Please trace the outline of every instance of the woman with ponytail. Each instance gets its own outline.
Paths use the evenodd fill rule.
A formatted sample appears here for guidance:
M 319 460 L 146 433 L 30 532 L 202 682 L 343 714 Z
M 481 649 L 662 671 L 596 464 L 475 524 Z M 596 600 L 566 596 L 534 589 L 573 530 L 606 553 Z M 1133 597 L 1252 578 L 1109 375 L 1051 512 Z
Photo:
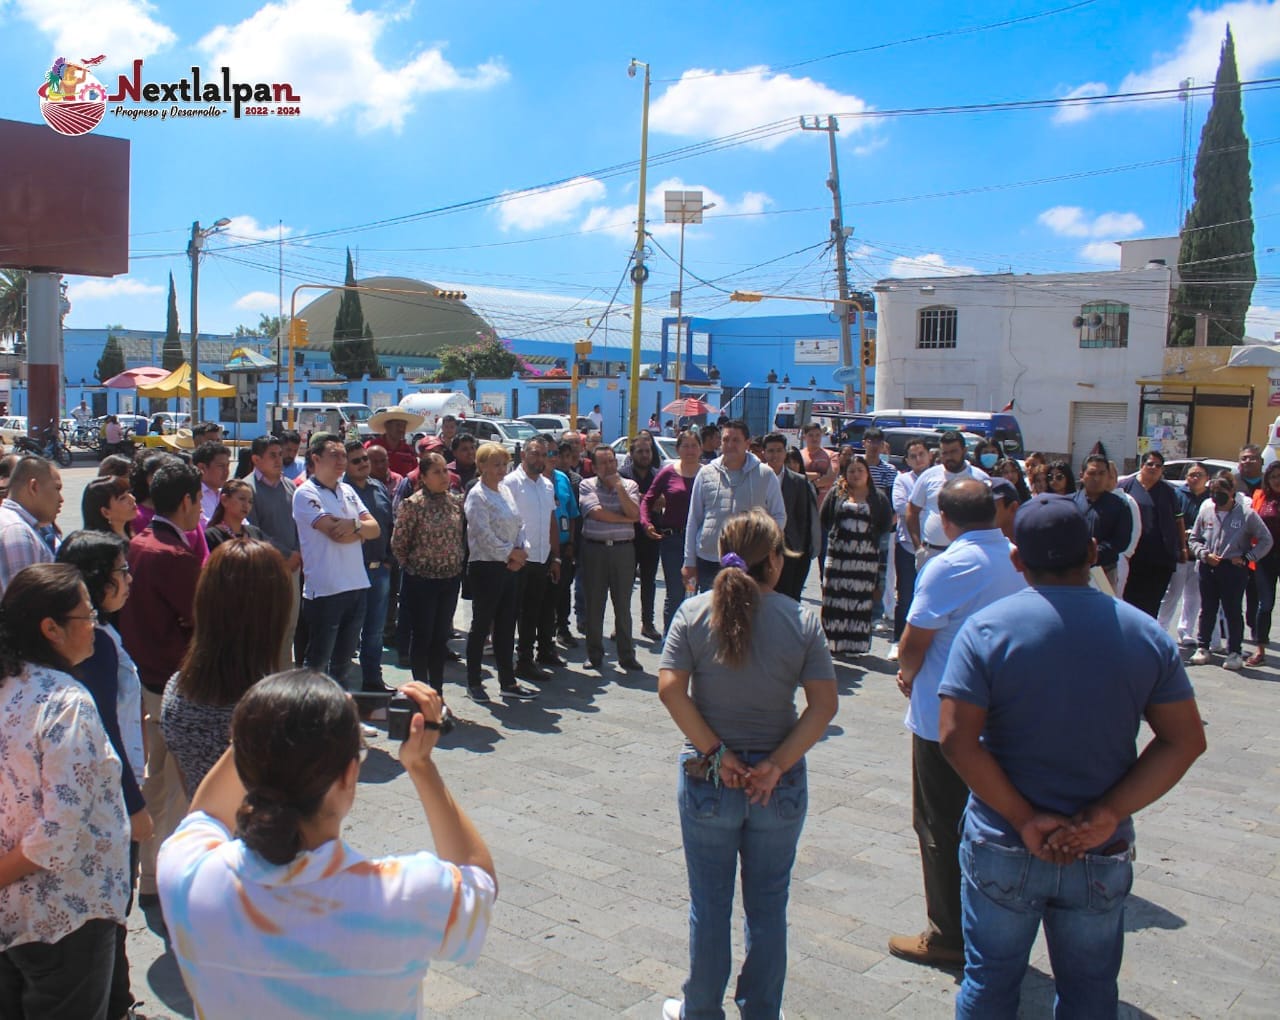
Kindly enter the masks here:
M 437 850 L 367 859 L 342 839 L 343 823 L 354 802 L 364 750 L 357 707 L 338 684 L 323 674 L 303 669 L 273 674 L 250 688 L 235 707 L 231 723 L 232 743 L 198 788 L 187 817 L 160 850 L 158 889 L 175 953 L 198 1015 L 209 1018 L 415 1017 L 430 959 L 470 962 L 479 956 L 497 891 L 492 857 L 477 831 L 447 791 L 430 754 L 438 738 L 443 703 L 433 689 L 415 681 L 400 689 L 417 707 L 399 755 L 423 806 Z
M 678 774 L 678 802 L 690 891 L 690 968 L 681 999 L 666 1000 L 663 1017 L 719 1016 L 732 964 L 730 929 L 736 872 L 741 859 L 748 950 L 737 981 L 735 1000 L 743 1016 L 779 1017 L 786 972 L 786 911 L 791 870 L 807 808 L 806 752 L 824 734 L 838 707 L 833 664 L 819 620 L 798 602 L 774 591 L 786 554 L 783 533 L 772 517 L 758 509 L 730 518 L 718 538 L 721 567 L 711 591 L 683 601 L 673 617 L 659 669 L 658 694 L 686 738 Z M 803 686 L 807 705 L 797 717 L 794 693 Z

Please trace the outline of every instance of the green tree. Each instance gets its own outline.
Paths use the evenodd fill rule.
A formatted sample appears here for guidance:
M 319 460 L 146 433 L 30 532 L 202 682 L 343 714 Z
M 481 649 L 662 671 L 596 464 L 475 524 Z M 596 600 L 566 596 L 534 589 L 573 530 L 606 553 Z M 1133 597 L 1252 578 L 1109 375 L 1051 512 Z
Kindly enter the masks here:
M 289 316 L 274 316 L 262 313 L 256 327 L 241 324 L 236 327 L 233 336 L 238 337 L 276 337 L 278 329 L 281 336 L 287 338 Z
M 26 331 L 26 310 L 27 274 L 19 270 L 0 270 L 0 341 L 16 342 Z
M 1241 342 L 1256 277 L 1251 204 L 1251 166 L 1233 38 L 1229 26 L 1222 46 L 1211 108 L 1203 128 L 1195 166 L 1194 201 L 1183 227 L 1178 269 L 1181 281 L 1175 296 L 1169 339 L 1169 346 L 1193 346 L 1197 313 L 1208 314 L 1208 345 L 1229 346 Z
M 181 367 L 185 360 L 180 337 L 176 291 L 172 272 L 169 273 L 168 311 L 167 315 L 166 332 L 162 349 L 162 368 L 172 371 Z
M 115 327 L 108 327 L 109 331 L 102 354 L 99 358 L 95 372 L 96 377 L 99 381 L 103 382 L 124 371 L 126 367 L 126 362 L 120 338 L 110 331 Z
M 476 378 L 506 378 L 523 368 L 523 361 L 510 351 L 506 345 L 494 338 L 487 338 L 472 344 L 440 348 L 436 353 L 441 366 L 435 374 L 437 381 L 449 381 L 469 378 L 473 373 Z
M 355 290 L 343 290 L 334 328 L 331 350 L 331 363 L 335 372 L 349 379 L 357 379 L 367 373 L 372 377 L 378 377 L 381 371 L 372 334 L 364 319 L 359 292 Z M 347 251 L 345 284 L 349 287 L 357 285 L 349 247 Z

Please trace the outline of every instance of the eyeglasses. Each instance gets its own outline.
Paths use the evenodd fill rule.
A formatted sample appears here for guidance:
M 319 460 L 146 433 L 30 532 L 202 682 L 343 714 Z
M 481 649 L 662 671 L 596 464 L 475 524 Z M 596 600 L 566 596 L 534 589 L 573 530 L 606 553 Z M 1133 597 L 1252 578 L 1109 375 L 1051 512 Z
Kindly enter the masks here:
M 1069 475 L 1061 472 L 1055 472 L 1046 476 L 1050 480 L 1069 480 Z
M 351 464 L 356 465 L 369 462 L 370 458 L 366 455 L 361 456 L 348 456 L 348 463 Z
M 131 577 L 131 568 L 126 564 L 114 568 L 112 573 L 119 573 L 127 577 Z
M 64 620 L 88 620 L 96 624 L 99 618 L 96 610 L 91 609 L 87 615 L 73 614 L 69 614 L 63 617 Z

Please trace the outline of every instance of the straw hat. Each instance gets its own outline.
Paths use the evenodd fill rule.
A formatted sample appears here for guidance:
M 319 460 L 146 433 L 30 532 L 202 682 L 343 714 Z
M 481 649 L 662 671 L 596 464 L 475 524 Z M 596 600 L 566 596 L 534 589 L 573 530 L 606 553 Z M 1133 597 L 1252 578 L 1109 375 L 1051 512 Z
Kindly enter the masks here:
M 196 446 L 191 428 L 180 428 L 173 434 L 161 436 L 161 441 L 169 448 L 174 450 L 191 451 Z
M 404 421 L 407 431 L 415 430 L 422 425 L 425 420 L 425 415 L 415 413 L 399 406 L 391 406 L 380 410 L 371 416 L 368 422 L 371 432 L 380 434 L 385 432 L 385 424 L 390 421 Z

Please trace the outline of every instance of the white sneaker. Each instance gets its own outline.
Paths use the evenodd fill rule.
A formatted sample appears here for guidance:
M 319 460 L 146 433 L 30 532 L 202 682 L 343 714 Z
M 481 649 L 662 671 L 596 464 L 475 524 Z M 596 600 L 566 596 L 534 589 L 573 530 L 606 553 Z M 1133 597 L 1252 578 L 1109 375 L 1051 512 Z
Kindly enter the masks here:
M 361 723 L 361 731 L 363 736 L 367 738 L 375 738 L 381 736 L 381 732 L 374 727 L 364 723 Z
M 899 645 L 895 643 L 890 646 L 887 656 L 888 661 L 897 661 L 899 657 Z
M 1238 671 L 1242 669 L 1243 663 L 1241 655 L 1237 653 L 1232 653 L 1228 655 L 1223 663 L 1223 668 L 1227 670 Z
M 1199 648 L 1188 658 L 1188 664 L 1197 666 L 1209 664 L 1212 660 L 1212 656 L 1208 649 L 1203 648 Z
M 1179 646 L 1186 648 L 1195 648 L 1198 643 L 1196 636 L 1184 635 L 1179 638 Z
M 664 1001 L 662 1016 L 663 1020 L 681 1020 L 682 1014 L 683 999 L 669 998 Z

